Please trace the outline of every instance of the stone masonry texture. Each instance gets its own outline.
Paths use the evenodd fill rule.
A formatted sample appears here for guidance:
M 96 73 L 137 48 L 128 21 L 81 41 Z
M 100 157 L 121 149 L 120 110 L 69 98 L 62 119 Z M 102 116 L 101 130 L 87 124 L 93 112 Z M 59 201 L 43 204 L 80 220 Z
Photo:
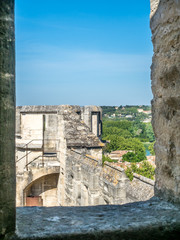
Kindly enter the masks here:
M 161 198 L 175 202 L 180 202 L 180 0 L 166 0 L 156 1 L 151 1 L 152 8 L 151 19 L 152 40 L 154 49 L 153 63 L 151 67 L 152 89 L 154 97 L 152 102 L 153 118 L 153 125 L 156 138 L 155 150 L 156 154 L 156 173 L 155 194 Z
M 154 194 L 154 182 L 141 176 L 135 176 L 132 182 L 128 180 L 123 169 L 109 163 L 102 164 L 102 148 L 104 145 L 99 138 L 101 133 L 101 108 L 96 106 L 85 106 L 85 107 L 65 105 L 57 106 L 29 106 L 17 107 L 16 112 L 16 207 L 26 206 L 27 197 L 38 197 L 42 199 L 42 206 L 50 207 L 55 206 L 84 206 L 110 204 L 122 204 L 130 202 L 149 200 Z M 56 174 L 58 180 L 55 185 L 54 174 Z M 54 153 L 53 158 L 49 157 L 48 153 Z M 48 182 L 44 180 L 45 178 L 49 179 Z
M 15 113 L 14 109 L 15 101 L 15 96 L 14 92 L 15 86 L 15 54 L 14 47 L 15 43 L 14 38 L 14 0 L 0 0 L 0 236 L 5 234 L 7 232 L 14 231 L 15 227 L 15 173 L 14 158 L 15 146 L 14 142 L 15 128 L 14 124 L 15 122 Z
M 37 207 L 17 209 L 17 225 L 16 234 L 8 234 L 14 230 L 15 220 L 15 195 L 14 150 L 14 50 L 14 23 L 13 19 L 14 5 L 14 1 L 10 0 L 0 0 L 0 181 L 1 185 L 0 192 L 0 239 L 2 239 L 2 235 L 6 234 L 5 239 L 27 239 L 80 239 L 109 239 L 127 239 L 129 240 L 142 239 L 146 240 L 151 239 L 179 239 L 180 233 L 180 212 L 179 205 L 172 204 L 155 198 L 148 201 L 117 206 L 75 207 L 41 208 Z M 180 67 L 180 43 L 179 39 L 180 27 L 179 17 L 180 13 L 180 0 L 151 0 L 151 22 L 152 38 L 154 49 L 154 53 L 152 67 L 152 88 L 154 97 L 152 102 L 153 110 L 153 125 L 156 137 L 156 152 L 157 158 L 156 185 L 155 187 L 156 195 L 166 200 L 170 200 L 177 203 L 180 203 L 180 151 L 179 153 L 180 145 L 180 127 L 179 121 L 180 109 L 179 105 L 180 101 L 180 75 L 179 71 Z
M 52 240 L 56 239 L 67 240 L 69 239 L 74 240 L 101 240 L 141 240 L 161 240 L 174 240 L 179 239 L 180 230 L 180 208 L 164 201 L 159 201 L 156 197 L 148 201 L 121 205 L 81 207 L 59 207 L 49 208 L 35 207 L 30 209 L 26 207 L 17 209 L 17 228 L 16 235 L 13 239 L 19 240 L 36 239 Z

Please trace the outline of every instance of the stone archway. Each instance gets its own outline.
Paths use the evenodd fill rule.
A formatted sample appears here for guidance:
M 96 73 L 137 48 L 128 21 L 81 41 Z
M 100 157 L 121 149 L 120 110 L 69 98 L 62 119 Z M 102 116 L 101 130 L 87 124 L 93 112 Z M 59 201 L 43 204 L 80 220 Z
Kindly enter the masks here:
M 48 207 L 55 206 L 59 206 L 58 201 L 57 190 L 58 186 L 58 182 L 59 174 L 57 173 L 53 173 L 55 174 L 51 174 L 45 175 L 37 179 L 32 182 L 23 190 L 24 200 L 24 206 L 44 206 Z
M 54 166 L 54 167 L 47 168 L 49 167 L 44 167 L 37 169 L 36 167 L 29 169 L 32 171 L 28 171 L 24 172 L 24 174 L 17 176 L 16 181 L 16 205 L 19 206 L 24 206 L 26 201 L 25 199 L 26 197 L 26 191 L 24 191 L 34 183 L 39 181 L 41 179 L 45 178 L 46 176 L 50 176 L 57 175 L 59 179 L 60 167 L 58 167 Z M 44 186 L 40 187 L 43 188 L 43 187 Z M 54 205 L 57 206 L 57 205 L 58 204 Z

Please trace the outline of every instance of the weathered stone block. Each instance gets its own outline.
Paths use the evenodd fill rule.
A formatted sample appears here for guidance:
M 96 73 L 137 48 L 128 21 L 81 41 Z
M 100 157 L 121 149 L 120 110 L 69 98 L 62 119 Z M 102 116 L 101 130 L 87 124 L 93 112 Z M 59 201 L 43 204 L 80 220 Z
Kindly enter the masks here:
M 15 88 L 15 53 L 14 48 L 15 44 L 14 39 L 14 0 L 7 0 L 5 1 L 1 0 L 0 3 L 0 186 L 0 236 L 15 229 L 15 163 L 14 159 L 15 147 L 14 141 L 15 129 L 15 114 L 14 110 L 15 106 L 15 96 L 14 92 Z
M 156 143 L 155 147 L 156 155 L 156 172 L 155 195 L 174 202 L 180 202 L 180 151 L 179 153 L 180 145 L 180 70 L 180 1 L 171 0 L 167 1 L 168 0 L 155 1 L 155 0 L 151 2 L 154 7 L 151 16 L 151 22 L 152 38 L 154 49 L 153 63 L 151 67 L 152 89 L 154 96 L 152 103 L 153 125 L 156 138 Z

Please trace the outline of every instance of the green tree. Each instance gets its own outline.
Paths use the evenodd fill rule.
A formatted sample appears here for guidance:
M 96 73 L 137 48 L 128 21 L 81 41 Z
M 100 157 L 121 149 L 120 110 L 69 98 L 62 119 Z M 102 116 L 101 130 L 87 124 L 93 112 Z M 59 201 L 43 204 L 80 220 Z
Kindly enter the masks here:
M 148 150 L 150 151 L 151 155 L 155 156 L 153 155 L 155 155 L 154 147 L 155 141 L 153 142 L 149 145 Z
M 109 152 L 114 151 L 120 149 L 120 145 L 121 147 L 122 145 L 125 141 L 125 138 L 115 135 L 109 135 L 106 140 L 110 140 L 110 143 L 107 144 L 105 148 L 105 151 Z M 125 148 L 121 149 L 124 150 L 124 149 Z
M 113 135 L 117 135 L 125 138 L 129 138 L 132 137 L 131 133 L 127 130 L 121 129 L 117 127 L 108 127 L 104 126 L 103 129 L 103 136 L 102 134 L 103 139 L 107 137 L 108 136 Z
M 134 138 L 131 138 L 127 140 L 129 147 L 130 148 L 126 150 L 134 150 L 136 155 L 138 159 L 138 161 L 141 161 L 146 159 L 146 153 L 145 148 L 142 142 L 138 139 Z
M 110 135 L 106 137 L 106 140 L 110 140 L 110 143 L 106 144 L 106 146 L 104 150 L 105 152 L 109 152 L 117 150 L 130 150 L 134 151 L 135 154 L 138 159 L 138 161 L 141 161 L 146 159 L 146 155 L 145 148 L 143 144 L 139 139 L 133 138 L 126 139 L 122 137 L 115 135 Z
M 126 174 L 128 178 L 132 181 L 133 177 L 133 173 L 135 173 L 139 174 L 143 176 L 151 179 L 154 180 L 155 170 L 155 169 L 151 164 L 146 161 L 144 161 L 140 167 L 137 167 L 135 163 L 132 163 L 130 168 L 129 166 L 125 171 Z
M 146 133 L 148 138 L 150 142 L 152 142 L 156 139 L 155 138 L 153 130 L 152 125 L 151 123 L 147 123 L 146 126 Z
M 133 179 L 133 173 L 132 168 L 128 167 L 127 168 L 125 171 L 126 174 L 130 181 L 134 180 Z
M 137 173 L 148 178 L 153 179 L 154 179 L 155 172 L 155 168 L 149 163 L 146 161 L 145 160 L 139 168 L 137 168 Z
M 132 162 L 138 162 L 138 160 L 136 154 L 132 152 L 128 152 L 128 153 L 123 155 L 122 159 L 123 161 Z
M 132 122 L 125 120 L 121 120 L 117 121 L 111 120 L 112 121 L 107 121 L 103 122 L 103 130 L 105 126 L 106 127 L 115 127 L 126 130 L 130 129 L 131 125 L 132 127 Z

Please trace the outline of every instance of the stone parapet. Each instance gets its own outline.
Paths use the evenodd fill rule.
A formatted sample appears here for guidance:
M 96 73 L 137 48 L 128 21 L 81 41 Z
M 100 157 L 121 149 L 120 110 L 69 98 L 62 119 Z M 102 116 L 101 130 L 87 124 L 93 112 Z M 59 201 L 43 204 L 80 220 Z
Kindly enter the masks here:
M 65 207 L 43 208 L 39 207 L 33 208 L 17 208 L 17 228 L 16 235 L 13 239 L 19 240 L 40 239 L 48 240 L 57 239 L 66 240 L 70 239 L 72 240 L 83 239 L 90 240 L 110 239 L 117 240 L 122 239 L 127 240 L 132 239 L 151 240 L 153 239 L 158 240 L 171 239 L 175 240 L 179 238 L 180 220 L 180 207 L 163 201 L 159 201 L 156 197 L 148 201 L 123 205 L 84 207 Z
M 134 173 L 133 172 L 133 176 L 138 179 L 145 183 L 150 184 L 148 185 L 154 186 L 155 185 L 155 181 L 150 179 L 138 174 Z

